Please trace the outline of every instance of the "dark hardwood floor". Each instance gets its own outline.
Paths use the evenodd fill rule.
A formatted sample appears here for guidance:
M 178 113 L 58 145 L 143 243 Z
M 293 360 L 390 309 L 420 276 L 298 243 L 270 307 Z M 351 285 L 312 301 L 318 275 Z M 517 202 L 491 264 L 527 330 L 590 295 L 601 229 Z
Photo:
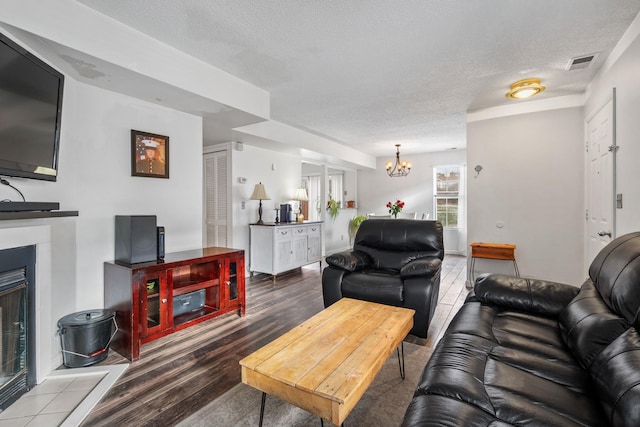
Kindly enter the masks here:
M 127 371 L 84 421 L 83 426 L 172 426 L 189 416 L 239 383 L 240 379 L 239 360 L 294 327 L 323 309 L 321 286 L 321 273 L 317 263 L 279 276 L 275 285 L 270 276 L 261 274 L 247 279 L 247 312 L 244 318 L 231 314 L 208 321 L 142 346 L 141 359 L 131 364 Z M 452 317 L 462 304 L 467 293 L 465 286 L 466 272 L 466 257 L 446 255 L 443 265 L 438 305 L 426 340 L 408 336 L 406 342 L 432 347 L 441 336 Z M 112 350 L 107 359 L 100 363 L 108 365 L 129 362 Z

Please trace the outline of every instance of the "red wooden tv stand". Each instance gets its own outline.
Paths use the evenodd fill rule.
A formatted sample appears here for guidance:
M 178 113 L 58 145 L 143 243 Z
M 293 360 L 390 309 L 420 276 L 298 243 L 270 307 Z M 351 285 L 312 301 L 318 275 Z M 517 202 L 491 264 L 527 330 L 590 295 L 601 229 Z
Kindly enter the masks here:
M 134 361 L 140 359 L 140 345 L 209 319 L 234 311 L 243 317 L 245 313 L 245 281 L 244 250 L 211 247 L 200 249 L 166 254 L 164 260 L 133 264 L 114 262 L 104 262 L 104 295 L 105 307 L 115 310 L 118 330 L 111 344 L 111 348 L 130 360 Z

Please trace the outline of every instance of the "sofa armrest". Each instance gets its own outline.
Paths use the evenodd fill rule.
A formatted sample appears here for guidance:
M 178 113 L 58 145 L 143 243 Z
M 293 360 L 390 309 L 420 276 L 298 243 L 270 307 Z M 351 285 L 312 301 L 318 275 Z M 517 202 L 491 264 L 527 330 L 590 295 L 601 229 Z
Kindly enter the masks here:
M 482 275 L 476 279 L 474 290 L 475 297 L 478 301 L 503 307 L 555 317 L 559 314 L 578 293 L 579 288 L 569 285 L 555 282 L 510 276 L 490 273 Z
M 441 260 L 437 257 L 425 257 L 411 261 L 403 266 L 400 271 L 400 276 L 404 279 L 410 277 L 430 277 L 438 273 L 441 267 Z
M 326 261 L 328 265 L 351 272 L 356 271 L 360 271 L 371 264 L 371 259 L 367 254 L 359 251 L 343 251 L 345 252 L 336 253 L 326 257 Z

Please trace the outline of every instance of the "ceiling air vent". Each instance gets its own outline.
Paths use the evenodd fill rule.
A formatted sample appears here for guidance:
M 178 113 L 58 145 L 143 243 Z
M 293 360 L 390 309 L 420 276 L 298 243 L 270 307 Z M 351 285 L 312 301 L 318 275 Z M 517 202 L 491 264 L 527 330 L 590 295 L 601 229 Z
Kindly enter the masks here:
M 566 68 L 568 70 L 574 70 L 585 69 L 589 67 L 597 55 L 598 54 L 593 54 L 580 57 L 572 58 L 569 62 Z

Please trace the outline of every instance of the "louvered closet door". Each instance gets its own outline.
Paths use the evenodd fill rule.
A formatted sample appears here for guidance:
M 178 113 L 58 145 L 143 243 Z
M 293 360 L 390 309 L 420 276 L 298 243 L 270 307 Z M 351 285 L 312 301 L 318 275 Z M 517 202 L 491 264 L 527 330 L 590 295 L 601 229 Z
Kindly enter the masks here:
M 228 190 L 227 151 L 220 151 L 211 153 L 204 154 L 205 190 L 205 238 L 206 246 L 215 246 L 226 247 L 228 238 L 228 227 L 227 223 L 228 209 Z

